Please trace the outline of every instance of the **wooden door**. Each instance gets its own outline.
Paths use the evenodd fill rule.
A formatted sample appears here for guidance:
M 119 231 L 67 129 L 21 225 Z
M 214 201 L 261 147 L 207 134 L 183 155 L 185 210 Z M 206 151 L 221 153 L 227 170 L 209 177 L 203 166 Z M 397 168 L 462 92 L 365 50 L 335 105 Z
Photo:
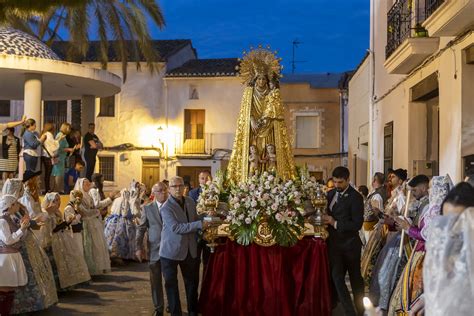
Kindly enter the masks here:
M 184 166 L 181 166 L 177 167 L 177 175 L 183 178 L 184 182 L 188 182 L 190 183 L 192 188 L 194 188 L 198 187 L 199 183 L 198 178 L 200 172 L 203 171 L 207 170 L 207 171 L 211 172 L 211 167 L 195 166 L 190 166 L 182 167 Z
M 147 189 L 147 193 L 150 193 L 151 191 L 152 186 L 158 182 L 159 182 L 160 178 L 160 162 L 158 158 L 154 158 L 142 157 L 142 178 L 141 182 L 145 184 Z

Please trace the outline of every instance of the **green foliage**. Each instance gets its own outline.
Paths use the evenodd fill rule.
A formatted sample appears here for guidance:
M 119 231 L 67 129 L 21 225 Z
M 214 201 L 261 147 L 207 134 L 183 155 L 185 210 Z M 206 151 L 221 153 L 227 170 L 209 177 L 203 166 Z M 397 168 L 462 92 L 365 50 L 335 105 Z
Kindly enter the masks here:
M 50 45 L 56 40 L 63 40 L 58 33 L 59 29 L 65 30 L 68 36 L 67 60 L 75 61 L 85 56 L 87 52 L 91 38 L 99 38 L 100 44 L 100 51 L 97 57 L 105 70 L 107 66 L 109 49 L 114 50 L 122 64 L 123 81 L 127 78 L 127 63 L 133 60 L 140 69 L 140 61 L 144 59 L 151 73 L 158 71 L 159 54 L 153 46 L 147 21 L 149 20 L 160 28 L 164 27 L 165 23 L 160 7 L 155 0 L 130 0 L 126 1 L 112 0 L 66 0 L 62 1 L 16 0 L 2 0 L 0 4 L 0 25 L 10 26 L 28 33 Z M 92 29 L 91 25 L 96 25 L 97 29 Z M 108 45 L 110 40 L 112 45 Z

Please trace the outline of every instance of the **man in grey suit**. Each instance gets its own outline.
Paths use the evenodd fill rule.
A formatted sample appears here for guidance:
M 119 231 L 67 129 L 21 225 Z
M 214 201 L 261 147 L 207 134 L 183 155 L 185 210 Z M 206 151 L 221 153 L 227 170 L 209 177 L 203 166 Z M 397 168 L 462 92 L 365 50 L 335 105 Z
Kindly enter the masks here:
M 197 243 L 196 232 L 201 229 L 206 229 L 212 225 L 208 222 L 202 222 L 198 217 L 196 211 L 195 203 L 191 198 L 183 196 L 184 192 L 184 180 L 180 177 L 174 177 L 170 179 L 170 196 L 161 209 L 161 213 L 163 222 L 161 245 L 159 252 L 162 270 L 165 283 L 165 288 L 171 315 L 176 316 L 182 316 L 181 305 L 179 295 L 177 272 L 178 265 L 180 267 L 185 286 L 188 312 L 189 316 L 197 315 L 198 307 L 199 259 L 197 256 Z
M 136 255 L 141 263 L 143 256 L 143 241 L 145 232 L 148 230 L 148 242 L 150 253 L 149 255 L 150 259 L 150 278 L 153 302 L 155 310 L 154 315 L 163 315 L 164 300 L 162 284 L 162 276 L 159 251 L 160 249 L 161 236 L 163 224 L 160 212 L 160 210 L 168 198 L 168 187 L 162 181 L 153 186 L 151 192 L 155 198 L 154 201 L 144 206 L 141 216 L 140 223 L 138 227 L 136 238 Z

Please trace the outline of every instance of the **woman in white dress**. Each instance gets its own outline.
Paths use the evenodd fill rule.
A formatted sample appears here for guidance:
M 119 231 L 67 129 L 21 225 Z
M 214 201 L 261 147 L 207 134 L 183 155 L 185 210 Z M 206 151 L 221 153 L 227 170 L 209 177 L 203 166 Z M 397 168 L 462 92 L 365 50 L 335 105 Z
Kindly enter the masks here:
M 22 246 L 21 238 L 26 231 L 29 225 L 29 219 L 27 215 L 18 222 L 14 214 L 19 211 L 19 206 L 17 199 L 14 195 L 3 195 L 0 199 L 0 315 L 9 315 L 13 304 L 14 294 L 15 289 L 26 285 L 28 281 L 26 270 L 22 257 L 19 250 Z
M 53 193 L 47 193 L 44 198 L 42 205 L 43 211 L 48 213 L 48 219 L 45 224 L 41 227 L 42 239 L 42 245 L 49 257 L 53 268 L 57 283 L 58 288 L 62 289 L 66 289 L 72 286 L 89 281 L 90 277 L 84 255 L 73 239 L 72 233 L 67 229 L 71 222 L 64 221 L 59 209 L 61 203 L 59 194 L 55 192 Z
M 146 200 L 146 191 L 147 189 L 145 184 L 138 182 L 134 180 L 131 185 L 130 190 L 130 201 L 131 211 L 133 216 L 134 230 L 134 234 L 136 235 L 142 214 L 143 210 L 142 206 L 150 202 Z M 148 231 L 145 232 L 143 246 L 142 259 L 147 261 L 149 260 L 148 237 Z M 131 249 L 136 252 L 136 242 Z M 137 238 L 133 238 L 134 240 Z
M 103 274 L 111 270 L 111 266 L 109 253 L 104 233 L 104 226 L 100 216 L 99 210 L 108 206 L 113 202 L 112 198 L 116 198 L 116 193 L 111 197 L 101 200 L 92 197 L 90 193 L 91 188 L 91 184 L 87 178 L 81 178 L 76 182 L 75 189 L 82 192 L 83 196 L 81 204 L 83 208 L 84 215 L 82 216 L 83 224 L 83 231 L 84 253 L 89 272 L 91 276 Z
M 82 205 L 82 201 L 83 195 L 81 191 L 77 190 L 72 190 L 70 193 L 70 200 L 64 209 L 64 220 L 70 223 L 68 228 L 77 247 L 84 256 L 83 235 L 83 226 L 82 217 L 85 213 Z
M 468 316 L 473 315 L 474 287 L 474 189 L 467 183 L 463 182 L 455 186 L 453 190 L 449 193 L 443 203 L 442 210 L 442 215 L 433 218 L 427 231 L 426 252 L 423 269 L 425 315 L 436 316 L 454 315 L 459 316 Z

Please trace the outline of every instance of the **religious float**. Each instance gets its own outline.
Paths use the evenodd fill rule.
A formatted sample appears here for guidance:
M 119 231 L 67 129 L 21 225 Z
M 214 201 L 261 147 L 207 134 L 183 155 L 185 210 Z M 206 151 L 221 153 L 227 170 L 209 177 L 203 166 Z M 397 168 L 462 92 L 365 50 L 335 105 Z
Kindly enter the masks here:
M 281 75 L 280 59 L 268 49 L 259 47 L 244 54 L 239 67 L 240 77 L 245 85 L 232 153 L 226 172 L 217 174 L 215 178 L 204 186 L 197 205 L 198 213 L 216 225 L 204 231 L 203 237 L 208 243 L 212 254 L 204 275 L 200 299 L 200 307 L 203 315 L 330 315 L 331 303 L 329 287 L 329 271 L 325 239 L 329 235 L 321 219 L 328 205 L 323 189 L 309 173 L 305 167 L 296 168 L 293 160 L 292 151 L 284 118 L 284 110 L 280 95 L 279 82 Z

